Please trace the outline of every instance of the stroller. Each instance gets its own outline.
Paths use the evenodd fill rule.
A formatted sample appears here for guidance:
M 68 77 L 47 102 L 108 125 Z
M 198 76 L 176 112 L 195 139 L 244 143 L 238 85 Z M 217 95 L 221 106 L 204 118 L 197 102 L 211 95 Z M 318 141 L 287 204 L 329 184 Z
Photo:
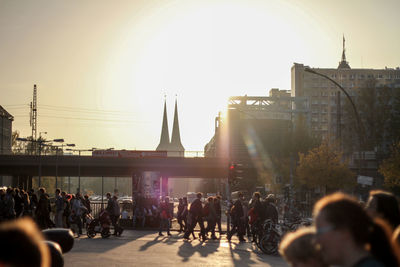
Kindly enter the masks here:
M 95 237 L 97 233 L 101 234 L 102 238 L 108 238 L 111 234 L 110 230 L 111 220 L 109 215 L 107 211 L 105 210 L 104 210 L 100 212 L 99 217 L 98 219 L 93 217 L 91 214 L 87 214 L 86 217 L 87 228 L 86 229 L 87 235 L 90 239 L 91 238 Z

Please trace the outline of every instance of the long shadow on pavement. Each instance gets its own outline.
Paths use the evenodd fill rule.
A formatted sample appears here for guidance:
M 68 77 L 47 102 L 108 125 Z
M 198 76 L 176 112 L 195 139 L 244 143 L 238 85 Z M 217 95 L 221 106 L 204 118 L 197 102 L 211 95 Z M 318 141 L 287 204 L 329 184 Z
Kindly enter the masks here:
M 229 249 L 234 266 L 250 266 L 250 264 L 254 264 L 255 262 L 252 260 L 250 258 L 252 252 L 249 251 L 245 249 L 241 249 L 240 246 L 240 244 L 235 244 L 237 245 L 233 248 L 232 244 L 233 243 L 229 242 Z M 239 259 L 238 260 L 235 256 L 236 253 L 239 257 Z
M 171 245 L 177 242 L 177 241 L 179 237 L 174 235 L 172 236 L 156 236 L 153 240 L 149 241 L 140 247 L 139 251 L 144 251 L 148 249 L 150 247 L 159 243 L 161 243 Z
M 195 252 L 200 252 L 198 253 L 202 256 L 200 257 L 206 257 L 211 254 L 215 253 L 218 249 L 220 245 L 220 241 L 218 240 L 214 241 L 198 242 L 198 240 L 194 241 L 195 240 L 192 240 L 188 241 L 184 241 L 182 245 L 179 248 L 178 255 L 182 258 L 182 262 L 188 262 L 189 258 L 193 256 Z M 195 246 L 193 246 L 193 242 L 197 242 Z
M 75 244 L 72 250 L 76 253 L 82 253 L 91 252 L 94 245 L 96 248 L 96 253 L 101 253 L 109 251 L 107 250 L 112 250 L 119 246 L 122 246 L 129 242 L 142 238 L 149 235 L 153 235 L 155 233 L 151 231 L 145 232 L 139 232 L 129 233 L 126 230 L 121 237 L 116 237 L 112 236 L 108 238 L 102 238 L 96 235 L 96 237 L 94 238 L 82 237 L 84 238 L 75 239 Z M 110 246 L 111 242 L 113 244 Z M 79 246 L 76 244 L 80 244 Z

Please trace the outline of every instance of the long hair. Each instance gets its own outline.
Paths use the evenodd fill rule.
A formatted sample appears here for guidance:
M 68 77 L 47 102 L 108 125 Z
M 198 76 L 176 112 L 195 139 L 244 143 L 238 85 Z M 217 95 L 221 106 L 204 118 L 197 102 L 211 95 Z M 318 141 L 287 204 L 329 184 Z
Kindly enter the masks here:
M 370 192 L 370 200 L 375 199 L 377 204 L 376 211 L 381 215 L 383 219 L 387 220 L 387 221 L 391 226 L 394 230 L 399 224 L 400 226 L 400 212 L 398 203 L 396 198 L 392 193 L 381 190 L 374 190 Z
M 378 219 L 373 220 L 360 205 L 355 199 L 342 193 L 335 193 L 325 197 L 318 201 L 314 207 L 314 216 L 322 212 L 323 212 L 325 219 L 337 229 L 346 229 L 350 232 L 355 243 L 361 247 L 368 247 L 369 252 L 378 260 L 385 264 L 385 266 L 399 266 L 400 262 L 395 250 L 396 249 L 390 237 L 390 228 L 385 221 Z

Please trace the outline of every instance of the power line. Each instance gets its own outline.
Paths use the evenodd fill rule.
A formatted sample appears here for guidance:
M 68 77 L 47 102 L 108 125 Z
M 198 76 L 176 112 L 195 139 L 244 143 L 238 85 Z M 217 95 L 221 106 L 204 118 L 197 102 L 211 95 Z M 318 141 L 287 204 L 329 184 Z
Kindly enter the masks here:
M 85 108 L 71 107 L 60 106 L 46 105 L 41 105 L 41 108 L 45 109 L 45 108 L 49 109 L 58 110 L 70 111 L 74 112 L 85 111 L 89 112 L 108 113 L 133 113 L 131 112 L 115 110 L 110 110 L 92 109 Z
M 39 117 L 52 118 L 64 119 L 79 120 L 99 121 L 108 122 L 120 122 L 137 123 L 146 123 L 145 121 L 141 121 L 123 120 L 111 120 L 105 119 L 87 118 L 69 117 L 58 116 L 54 116 L 42 115 L 39 114 Z
M 25 106 L 29 107 L 29 104 L 7 104 L 3 106 L 9 107 L 18 106 Z

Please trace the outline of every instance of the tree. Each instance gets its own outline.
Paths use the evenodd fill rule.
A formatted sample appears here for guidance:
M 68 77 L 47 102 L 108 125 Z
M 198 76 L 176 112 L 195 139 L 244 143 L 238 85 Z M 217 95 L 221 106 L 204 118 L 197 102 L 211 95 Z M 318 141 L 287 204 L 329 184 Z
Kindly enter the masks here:
M 338 150 L 337 146 L 324 142 L 319 147 L 312 149 L 307 154 L 299 153 L 299 163 L 296 170 L 297 179 L 297 184 L 303 185 L 310 189 L 319 187 L 327 191 L 343 189 L 348 189 L 356 184 L 354 173 L 348 168 L 348 164 L 342 160 L 342 152 Z
M 393 148 L 391 156 L 383 161 L 379 168 L 379 172 L 384 176 L 384 185 L 390 188 L 400 187 L 400 142 Z
M 400 90 L 396 90 L 393 94 L 392 103 L 392 111 L 390 117 L 388 129 L 389 129 L 388 140 L 393 144 L 397 144 L 400 140 Z
M 25 153 L 26 147 L 26 146 L 25 142 L 19 141 L 16 139 L 20 137 L 20 135 L 19 131 L 13 131 L 12 134 L 12 152 L 15 154 L 21 154 Z
M 377 148 L 380 150 L 384 149 L 388 138 L 391 134 L 392 129 L 391 122 L 391 115 L 393 112 L 393 90 L 386 86 L 377 86 L 377 81 L 373 79 L 366 81 L 364 86 L 358 90 L 357 95 L 354 100 L 356 107 L 362 123 L 361 129 L 357 128 L 359 127 L 352 108 L 349 101 L 346 98 L 344 111 L 345 111 L 344 119 L 345 123 L 343 130 L 342 140 L 345 148 L 349 149 L 351 153 L 354 149 L 353 147 L 355 144 L 355 150 L 358 150 L 358 141 L 356 141 L 359 137 L 357 132 L 361 130 L 363 145 L 362 149 L 367 150 L 373 150 Z

